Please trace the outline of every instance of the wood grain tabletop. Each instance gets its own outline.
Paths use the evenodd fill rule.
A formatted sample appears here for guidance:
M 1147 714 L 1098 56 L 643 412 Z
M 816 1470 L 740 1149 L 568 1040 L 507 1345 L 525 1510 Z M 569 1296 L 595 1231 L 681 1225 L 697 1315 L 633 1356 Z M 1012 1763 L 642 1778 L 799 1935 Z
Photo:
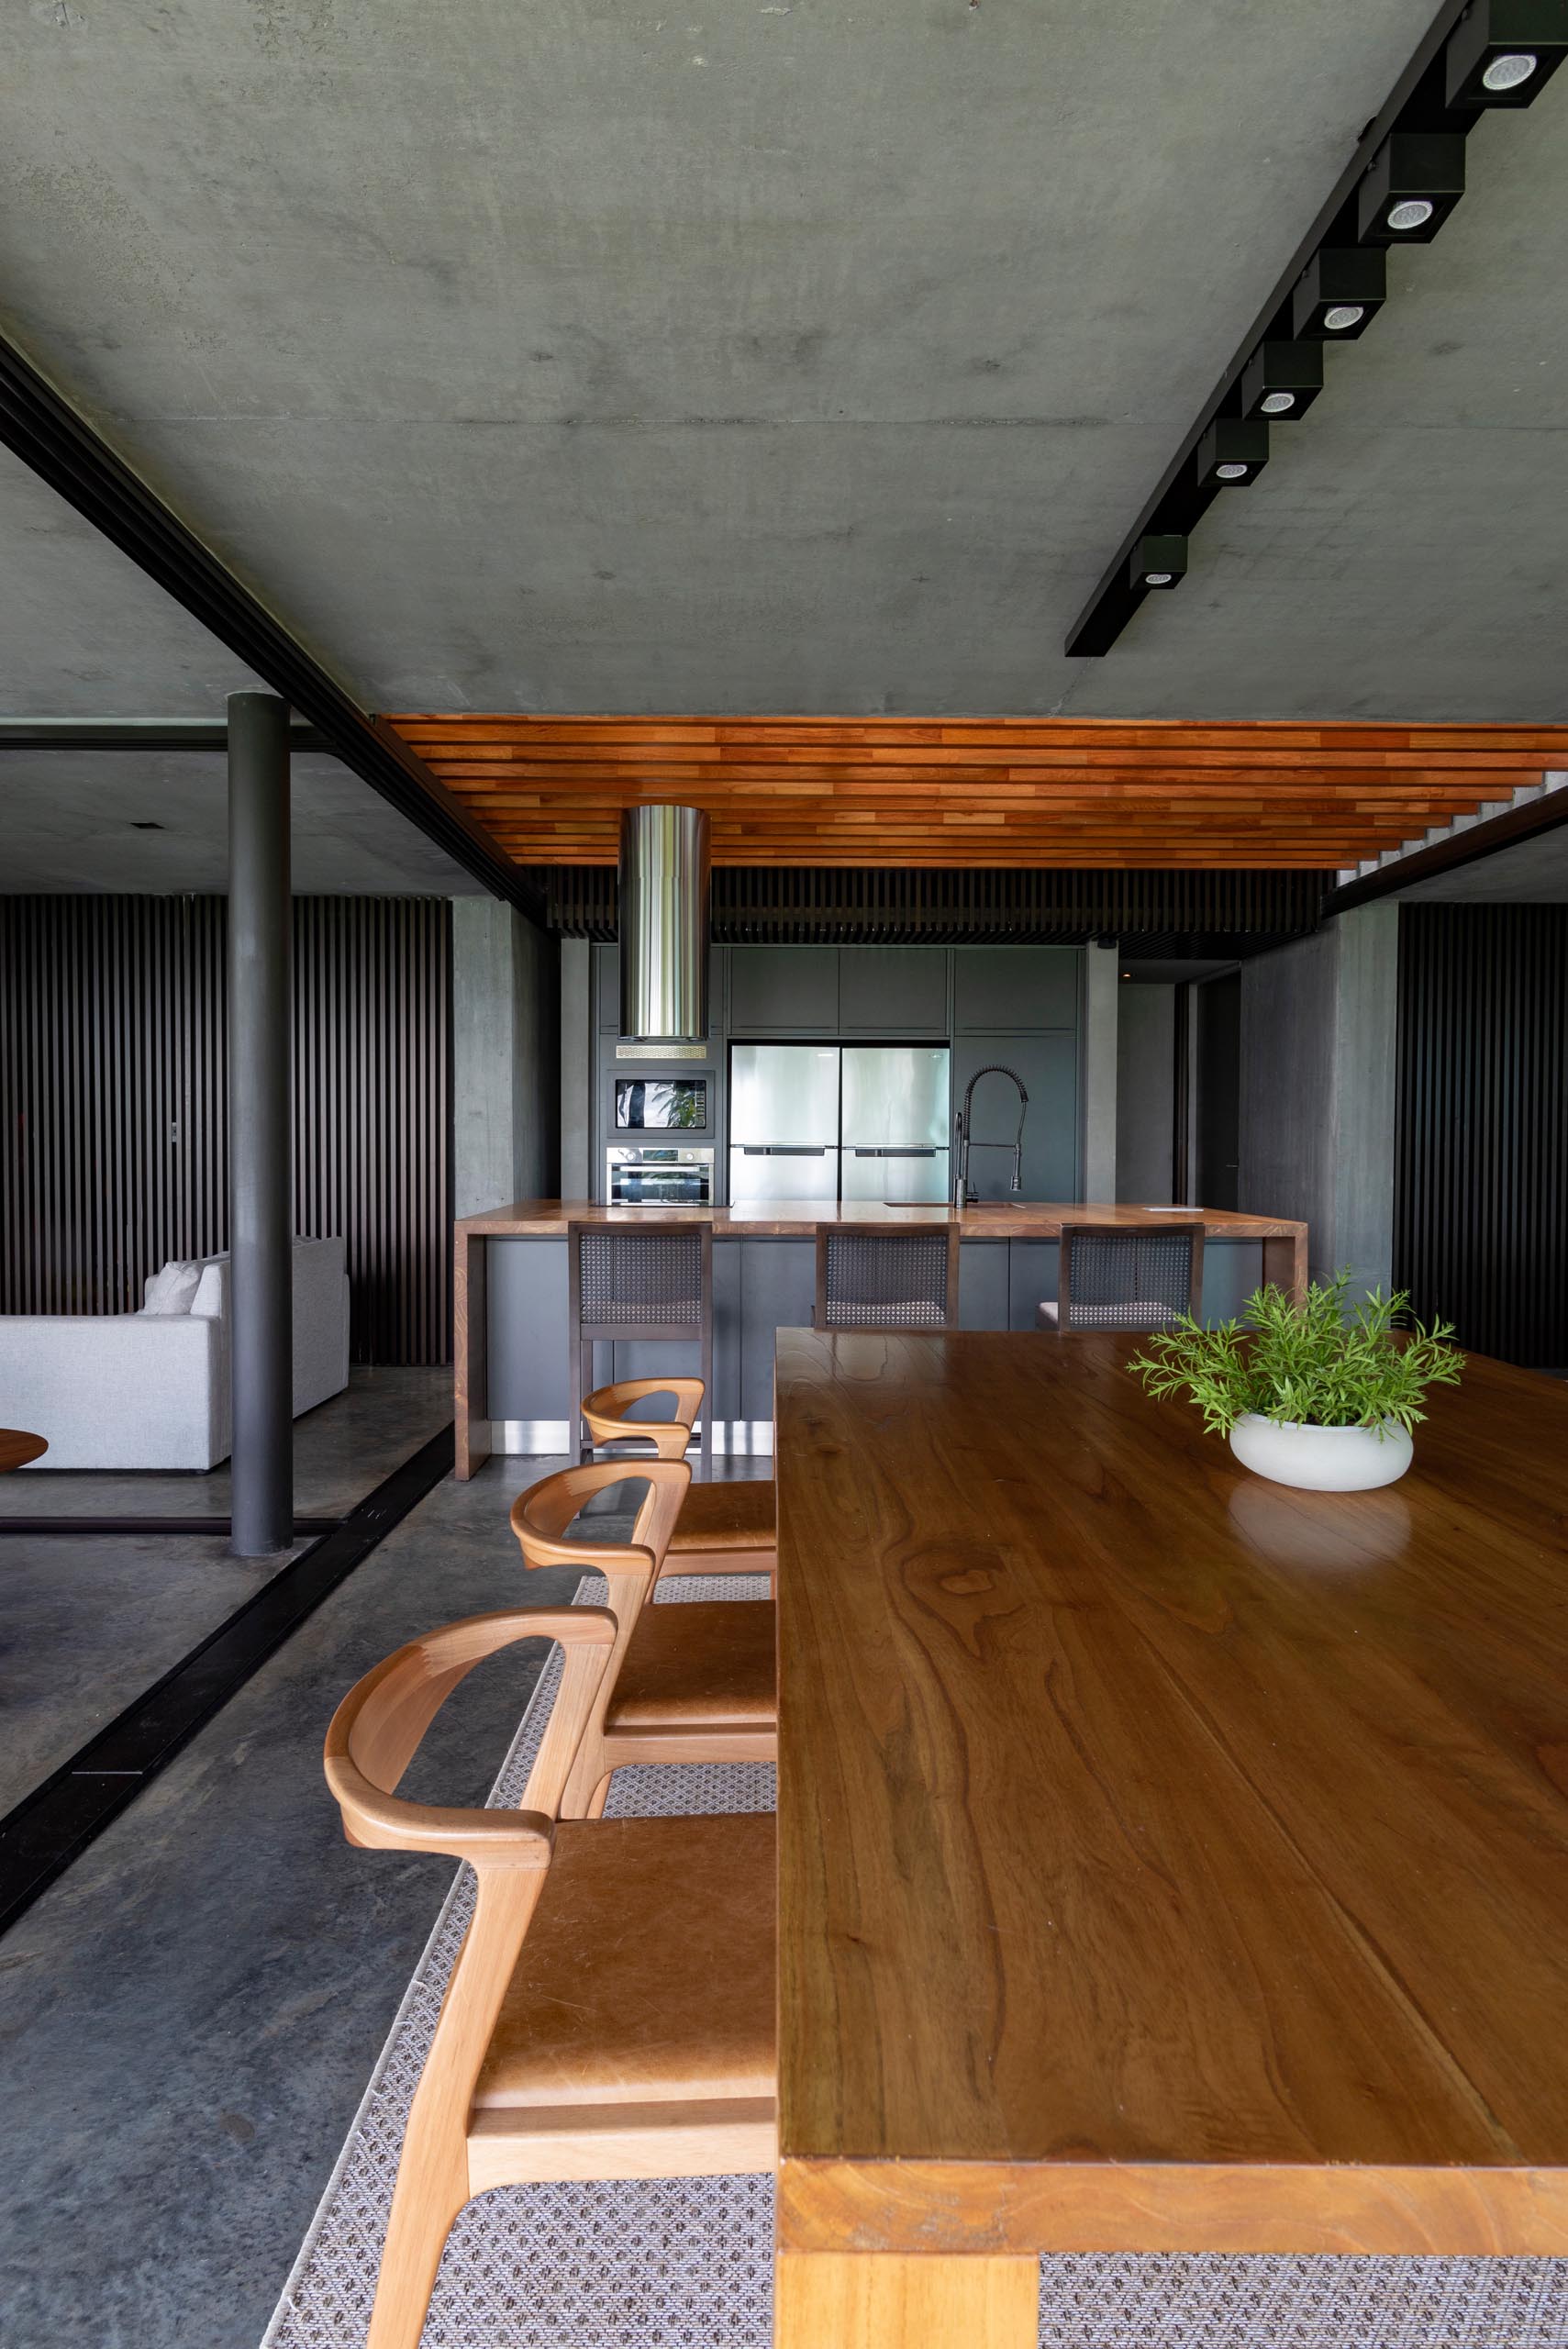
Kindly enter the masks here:
M 458 1220 L 458 1237 L 564 1236 L 571 1222 L 631 1226 L 649 1219 L 710 1223 L 717 1238 L 812 1236 L 820 1226 L 842 1222 L 873 1223 L 891 1229 L 944 1227 L 956 1217 L 963 1237 L 972 1239 L 1055 1238 L 1064 1222 L 1089 1222 L 1131 1229 L 1156 1229 L 1174 1217 L 1203 1221 L 1207 1237 L 1239 1241 L 1306 1238 L 1307 1225 L 1299 1220 L 1193 1207 L 1176 1209 L 1126 1203 L 976 1203 L 960 1209 L 942 1204 L 766 1200 L 741 1207 L 608 1207 L 587 1200 L 519 1199 Z
M 27 1431 L 0 1428 L 0 1473 L 14 1471 L 42 1456 L 48 1450 L 47 1441 L 41 1436 Z
M 1372 1495 L 1299 1494 L 1247 1475 L 1186 1407 L 1152 1402 L 1123 1366 L 1139 1341 L 1095 1336 L 819 1334 L 781 1330 L 777 1356 L 780 1695 L 781 2251 L 1012 2254 L 1105 2249 L 1568 2254 L 1568 1388 L 1473 1357 L 1461 1389 L 1437 1392 L 1407 1478 Z

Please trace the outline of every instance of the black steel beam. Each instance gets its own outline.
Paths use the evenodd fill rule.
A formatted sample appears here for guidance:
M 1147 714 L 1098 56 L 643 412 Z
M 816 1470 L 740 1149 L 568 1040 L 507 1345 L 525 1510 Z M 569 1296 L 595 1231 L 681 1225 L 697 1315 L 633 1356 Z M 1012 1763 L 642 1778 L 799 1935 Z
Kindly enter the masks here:
M 1560 788 L 1400 857 L 1365 875 L 1336 887 L 1326 898 L 1322 908 L 1324 919 L 1384 897 L 1407 886 L 1482 860 L 1497 850 L 1568 824 L 1568 788 Z
M 127 751 L 225 755 L 228 745 L 226 722 L 201 718 L 104 718 L 0 717 L 0 751 Z M 329 745 L 317 728 L 294 721 L 287 729 L 290 754 L 329 750 Z
M 384 719 L 369 715 L 83 417 L 14 344 L 0 337 L 0 440 L 127 555 L 317 730 L 321 743 L 495 896 L 513 903 L 536 921 L 543 920 L 543 896 Z
M 1100 656 L 1107 652 L 1148 593 L 1129 584 L 1131 557 L 1141 537 L 1169 529 L 1185 534 L 1217 493 L 1194 489 L 1194 461 L 1199 441 L 1238 386 L 1251 354 L 1266 335 L 1311 258 L 1331 231 L 1338 215 L 1353 197 L 1370 162 L 1436 59 L 1470 0 L 1446 0 L 1382 108 L 1362 131 L 1351 157 L 1311 227 L 1292 255 L 1252 325 L 1068 634 L 1064 649 L 1068 657 Z

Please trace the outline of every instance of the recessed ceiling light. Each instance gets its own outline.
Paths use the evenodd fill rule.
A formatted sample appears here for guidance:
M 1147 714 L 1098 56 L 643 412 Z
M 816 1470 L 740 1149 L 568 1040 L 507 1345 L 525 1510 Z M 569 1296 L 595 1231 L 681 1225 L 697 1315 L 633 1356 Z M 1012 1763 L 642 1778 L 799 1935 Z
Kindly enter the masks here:
M 1144 573 L 1144 584 L 1151 587 L 1166 587 L 1173 584 L 1173 574 L 1168 572 L 1159 571 L 1151 571 Z
M 1347 331 L 1361 322 L 1366 315 L 1362 305 L 1331 305 L 1324 313 L 1322 323 L 1327 332 L 1337 333 Z
M 1432 218 L 1435 207 L 1430 200 L 1423 198 L 1403 200 L 1392 206 L 1386 215 L 1388 227 L 1402 232 L 1411 231 L 1424 226 Z
M 1247 464 L 1231 462 L 1218 464 L 1215 470 L 1215 476 L 1218 480 L 1229 483 L 1243 481 L 1249 477 L 1250 468 Z
M 1513 52 L 1495 56 L 1485 69 L 1481 77 L 1483 87 L 1493 94 L 1503 94 L 1518 88 L 1536 72 L 1539 61 L 1536 55 L 1527 52 Z
M 1295 407 L 1296 396 L 1295 393 L 1287 391 L 1273 391 L 1265 394 L 1260 403 L 1262 413 L 1273 417 L 1281 416 L 1288 413 Z

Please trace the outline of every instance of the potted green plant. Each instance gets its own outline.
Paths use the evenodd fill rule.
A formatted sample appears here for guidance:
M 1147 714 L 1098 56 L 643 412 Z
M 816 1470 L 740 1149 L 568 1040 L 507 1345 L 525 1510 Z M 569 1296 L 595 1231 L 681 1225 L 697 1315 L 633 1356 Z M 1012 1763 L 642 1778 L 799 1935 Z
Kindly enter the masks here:
M 1464 1358 L 1451 1343 L 1452 1326 L 1440 1322 L 1395 1331 L 1396 1318 L 1408 1313 L 1407 1293 L 1374 1294 L 1346 1314 L 1345 1299 L 1351 1275 L 1347 1271 L 1330 1282 L 1312 1284 L 1300 1306 L 1272 1285 L 1258 1289 L 1243 1308 L 1251 1328 L 1234 1320 L 1209 1330 L 1184 1315 L 1173 1330 L 1155 1336 L 1128 1365 L 1158 1397 L 1186 1397 L 1201 1410 L 1207 1431 L 1227 1435 L 1235 1457 L 1260 1475 L 1290 1486 L 1329 1491 L 1365 1490 L 1393 1483 L 1407 1470 L 1413 1454 L 1411 1429 L 1425 1417 L 1423 1402 L 1430 1386 L 1458 1384 Z

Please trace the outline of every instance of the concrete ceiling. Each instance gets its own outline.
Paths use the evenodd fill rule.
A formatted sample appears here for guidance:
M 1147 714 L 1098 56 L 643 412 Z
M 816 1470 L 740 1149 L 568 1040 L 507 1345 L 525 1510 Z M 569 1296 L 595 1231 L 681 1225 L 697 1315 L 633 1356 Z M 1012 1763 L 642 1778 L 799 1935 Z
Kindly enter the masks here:
M 1523 840 L 1461 867 L 1390 894 L 1404 902 L 1474 902 L 1519 903 L 1568 901 L 1568 827 L 1560 827 L 1531 839 Z
M 864 0 L 852 13 L 805 0 L 671 12 L 666 0 L 479 0 L 455 13 L 418 0 L 50 0 L 9 26 L 0 310 L 13 334 L 370 708 L 1518 718 L 1568 718 L 1553 591 L 1568 513 L 1568 441 L 1554 405 L 1568 357 L 1557 245 L 1568 195 L 1568 94 L 1482 124 L 1470 143 L 1471 191 L 1433 248 L 1396 257 L 1391 303 L 1251 488 L 1207 518 L 1182 591 L 1151 600 L 1107 659 L 1066 662 L 1063 634 L 1429 19 L 1433 0 Z M 6 659 L 32 708 L 76 707 L 95 690 L 94 630 L 24 609 Z M 176 710 L 191 654 L 148 641 L 139 707 Z
M 227 694 L 262 683 L 13 456 L 0 449 L 0 711 L 12 716 L 222 718 Z M 214 756 L 75 750 L 20 751 L 0 746 L 0 892 L 208 892 L 226 888 L 227 829 L 225 762 Z M 298 894 L 470 894 L 481 885 L 334 758 L 308 753 L 293 759 L 293 882 Z
M 227 889 L 227 775 L 221 755 L 92 751 L 0 751 L 0 822 L 5 831 L 0 892 L 221 893 Z M 296 752 L 292 763 L 292 882 L 295 895 L 483 895 L 483 886 L 333 757 Z

